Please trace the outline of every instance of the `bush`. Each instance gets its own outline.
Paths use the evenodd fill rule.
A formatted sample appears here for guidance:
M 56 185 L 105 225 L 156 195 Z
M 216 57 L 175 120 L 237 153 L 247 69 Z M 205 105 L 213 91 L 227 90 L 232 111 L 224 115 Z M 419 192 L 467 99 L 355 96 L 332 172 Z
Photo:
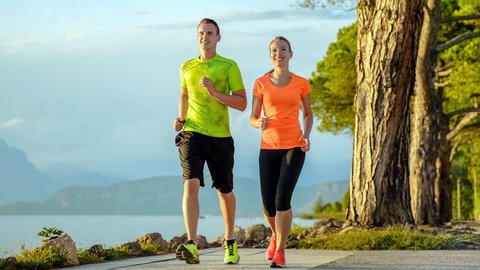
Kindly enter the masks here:
M 18 268 L 23 269 L 30 270 L 30 269 L 34 270 L 49 269 L 55 267 L 61 267 L 67 260 L 66 256 L 57 250 L 53 249 L 37 249 L 30 251 L 26 249 L 23 244 L 21 254 L 22 255 L 15 256 L 17 263 Z

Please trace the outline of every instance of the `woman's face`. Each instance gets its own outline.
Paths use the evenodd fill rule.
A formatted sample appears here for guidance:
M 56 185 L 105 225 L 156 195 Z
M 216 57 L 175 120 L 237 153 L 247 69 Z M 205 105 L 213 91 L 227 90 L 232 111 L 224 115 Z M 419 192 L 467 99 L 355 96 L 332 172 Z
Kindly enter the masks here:
M 291 52 L 288 44 L 285 40 L 275 39 L 270 45 L 270 57 L 273 64 L 276 65 L 280 66 L 288 64 L 288 63 L 292 56 L 292 52 Z

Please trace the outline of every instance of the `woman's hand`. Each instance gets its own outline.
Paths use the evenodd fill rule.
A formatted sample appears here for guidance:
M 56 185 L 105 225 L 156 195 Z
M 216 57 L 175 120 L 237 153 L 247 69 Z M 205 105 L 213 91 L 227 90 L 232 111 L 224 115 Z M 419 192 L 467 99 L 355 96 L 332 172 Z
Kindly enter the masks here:
M 305 143 L 301 146 L 301 150 L 304 152 L 308 152 L 310 149 L 310 142 L 308 137 L 306 137 L 302 134 L 300 138 L 299 137 L 299 141 L 303 141 Z
M 256 127 L 261 129 L 264 130 L 268 127 L 269 123 L 269 121 L 268 117 L 262 117 L 264 116 L 257 118 L 257 122 Z

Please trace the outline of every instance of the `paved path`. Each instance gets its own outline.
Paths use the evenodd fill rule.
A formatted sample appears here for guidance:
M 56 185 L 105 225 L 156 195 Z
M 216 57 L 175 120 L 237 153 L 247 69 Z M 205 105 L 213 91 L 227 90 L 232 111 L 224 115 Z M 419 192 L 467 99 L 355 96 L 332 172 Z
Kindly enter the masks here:
M 380 269 L 384 270 L 399 269 L 432 270 L 449 270 L 480 269 L 480 250 L 454 250 L 432 251 L 341 251 L 319 250 L 305 250 L 287 249 L 286 253 L 288 269 L 349 269 L 353 270 L 366 269 Z M 240 248 L 239 252 L 241 257 L 239 265 L 223 265 L 224 250 L 220 248 L 209 249 L 200 250 L 200 257 L 201 263 L 196 265 L 189 265 L 182 261 L 176 259 L 174 254 L 136 258 L 99 264 L 86 265 L 68 268 L 72 270 L 108 270 L 112 269 L 131 270 L 176 269 L 269 269 L 269 263 L 264 256 L 264 249 Z

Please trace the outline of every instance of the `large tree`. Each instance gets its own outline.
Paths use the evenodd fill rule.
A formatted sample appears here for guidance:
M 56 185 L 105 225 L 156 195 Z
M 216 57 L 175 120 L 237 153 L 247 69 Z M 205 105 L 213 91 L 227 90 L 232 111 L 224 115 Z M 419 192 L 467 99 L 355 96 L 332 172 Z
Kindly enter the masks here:
M 454 33 L 443 33 L 442 38 L 452 38 L 442 41 L 439 37 L 442 21 L 442 8 L 440 0 L 427 0 L 424 5 L 424 14 L 415 74 L 416 76 L 413 106 L 410 159 L 410 186 L 412 197 L 412 208 L 416 224 L 435 224 L 451 220 L 451 188 L 449 176 L 450 152 L 450 146 L 449 142 L 455 136 L 452 132 L 456 130 L 460 131 L 465 127 L 457 123 L 451 131 L 449 126 L 450 118 L 444 113 L 443 104 L 443 93 L 445 84 L 435 82 L 443 72 L 438 72 L 441 66 L 438 62 L 438 54 L 458 44 L 480 36 L 480 32 L 475 32 L 475 22 L 473 27 L 467 27 L 470 20 L 480 19 L 480 16 L 463 16 L 462 12 L 473 13 L 480 13 L 480 5 L 460 0 L 447 0 L 443 2 L 443 23 L 449 23 L 459 21 L 467 25 L 452 27 L 447 24 L 444 31 Z M 478 117 L 478 111 L 469 111 L 467 104 L 462 104 L 464 116 L 461 122 L 468 125 Z M 474 73 L 471 79 L 478 81 L 480 76 Z M 461 63 L 458 63 L 456 70 L 461 70 Z M 463 86 L 457 86 L 457 91 L 462 91 Z M 463 64 L 469 63 L 464 58 Z
M 412 124 L 412 136 L 417 136 L 413 141 L 410 153 L 424 158 L 420 162 L 410 159 L 410 167 L 417 171 L 410 176 L 412 191 L 412 210 L 417 224 L 432 224 L 450 219 L 451 201 L 451 189 L 448 178 L 448 159 L 450 147 L 466 142 L 458 138 L 467 138 L 466 131 L 479 132 L 478 107 L 474 108 L 475 94 L 479 92 L 480 78 L 478 74 L 480 61 L 478 40 L 467 40 L 478 35 L 474 30 L 479 28 L 478 21 L 471 21 L 479 16 L 469 14 L 479 13 L 478 5 L 459 0 L 442 0 L 441 5 L 443 27 L 438 37 L 440 23 L 438 13 L 438 1 L 429 1 L 424 3 L 425 16 L 420 41 L 416 73 L 417 81 L 415 91 L 419 97 L 414 97 L 411 101 L 417 101 L 412 118 L 412 122 L 417 118 L 422 124 L 416 123 Z M 344 130 L 350 130 L 353 125 L 354 114 L 348 99 L 335 103 L 339 98 L 353 96 L 355 88 L 337 90 L 334 86 L 338 84 L 348 87 L 348 76 L 335 76 L 335 74 L 348 74 L 354 71 L 345 67 L 353 66 L 355 51 L 351 51 L 348 42 L 356 37 L 356 33 L 350 30 L 355 26 L 350 26 L 340 31 L 336 42 L 330 46 L 325 59 L 319 62 L 311 80 L 313 93 L 312 104 L 317 110 L 317 117 L 329 124 L 318 126 L 320 131 L 338 132 Z M 441 54 L 442 61 L 435 61 L 437 55 L 448 47 L 445 53 Z M 425 117 L 419 117 L 423 112 L 431 112 Z M 430 92 L 418 92 L 427 88 Z M 428 87 L 420 88 L 423 84 Z M 341 65 L 335 65 L 339 61 Z
M 377 1 L 359 0 L 357 8 L 358 20 L 357 89 L 355 99 L 356 116 L 355 121 L 353 158 L 350 192 L 350 206 L 347 212 L 347 224 L 367 227 L 409 223 L 413 222 L 411 212 L 408 182 L 409 124 L 409 98 L 414 86 L 414 73 L 418 47 L 418 40 L 421 23 L 421 12 L 422 0 L 414 0 L 406 2 L 402 0 L 391 0 Z

